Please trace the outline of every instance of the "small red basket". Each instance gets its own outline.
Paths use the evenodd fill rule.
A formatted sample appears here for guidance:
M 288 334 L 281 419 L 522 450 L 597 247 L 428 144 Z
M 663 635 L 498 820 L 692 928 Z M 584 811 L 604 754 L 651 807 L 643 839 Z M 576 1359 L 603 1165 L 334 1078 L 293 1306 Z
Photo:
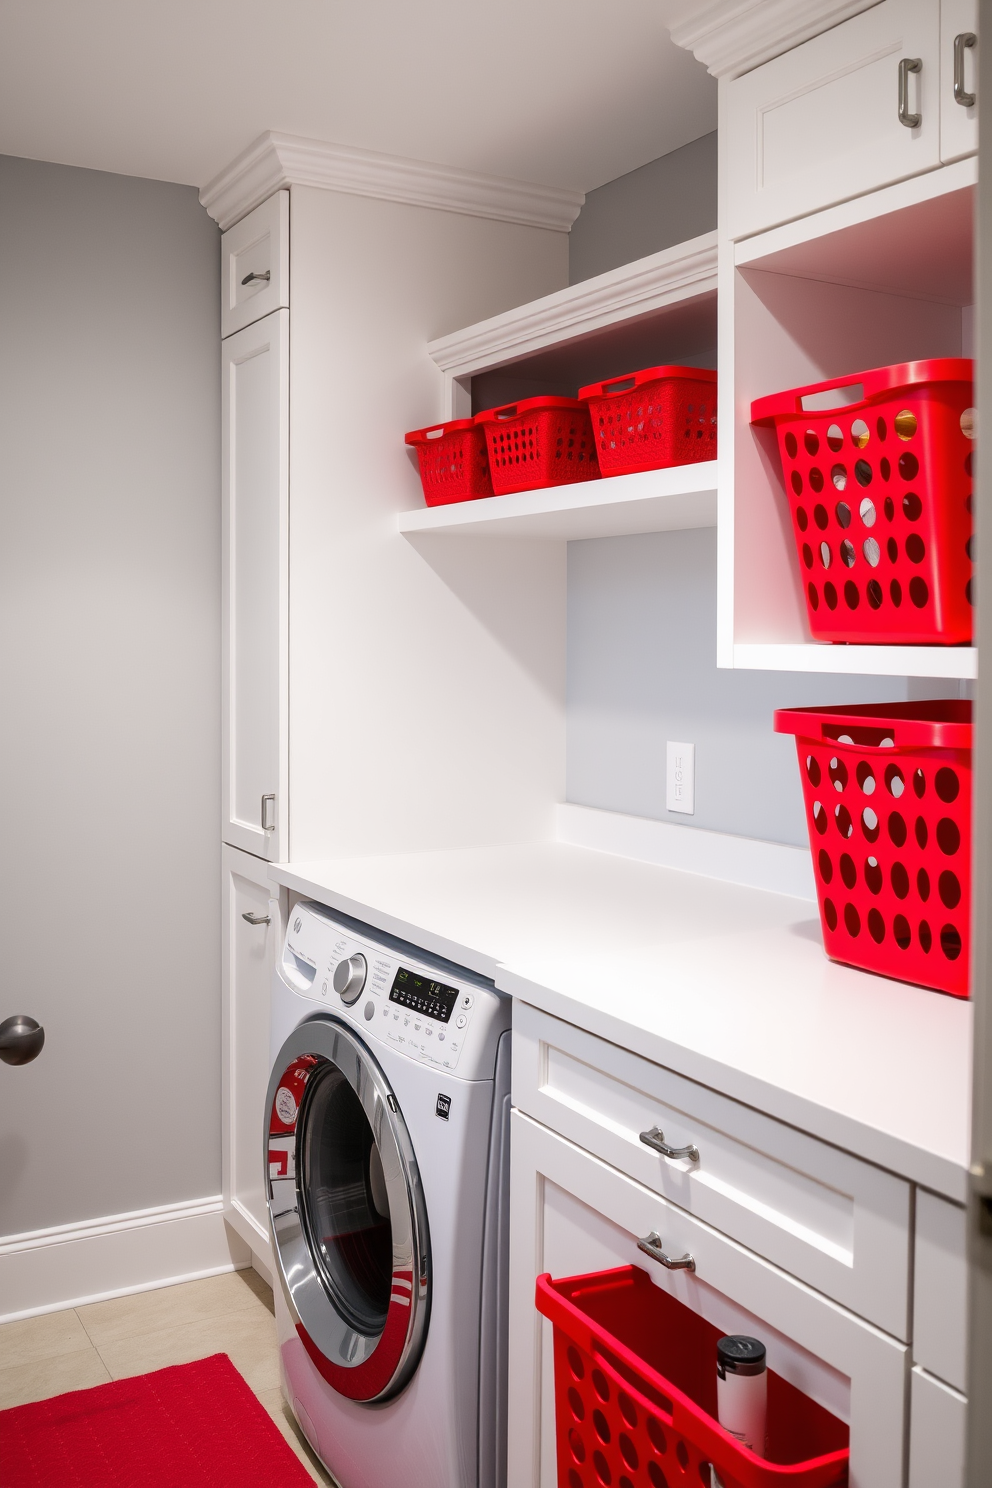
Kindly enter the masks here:
M 595 479 L 600 475 L 587 408 L 574 399 L 542 396 L 480 412 L 474 421 L 484 432 L 488 447 L 489 465 L 495 494 L 500 494 Z
M 948 358 L 895 365 L 762 398 L 752 404 L 752 425 L 775 427 L 805 593 L 811 636 L 820 641 L 907 644 L 958 644 L 971 642 L 973 625 L 972 468 L 974 436 L 973 364 L 969 358 Z
M 490 497 L 494 494 L 490 476 L 484 435 L 471 418 L 408 432 L 404 443 L 417 449 L 421 480 L 426 503 L 432 506 Z
M 536 1280 L 536 1307 L 553 1323 L 558 1488 L 595 1488 L 611 1483 L 639 1488 L 711 1483 L 710 1466 L 715 1468 L 725 1488 L 778 1488 L 784 1484 L 813 1488 L 829 1488 L 848 1483 L 848 1427 L 772 1370 L 768 1370 L 768 1458 L 760 1458 L 718 1425 L 716 1372 L 718 1329 L 656 1285 L 640 1267 L 628 1266 L 553 1282 L 548 1274 Z
M 667 364 L 643 370 L 630 375 L 580 388 L 579 399 L 588 405 L 601 471 L 604 477 L 714 459 L 716 454 L 716 371 Z
M 972 755 L 971 702 L 955 700 L 776 711 L 775 730 L 796 736 L 824 943 L 828 957 L 857 967 L 962 997 L 969 996 Z

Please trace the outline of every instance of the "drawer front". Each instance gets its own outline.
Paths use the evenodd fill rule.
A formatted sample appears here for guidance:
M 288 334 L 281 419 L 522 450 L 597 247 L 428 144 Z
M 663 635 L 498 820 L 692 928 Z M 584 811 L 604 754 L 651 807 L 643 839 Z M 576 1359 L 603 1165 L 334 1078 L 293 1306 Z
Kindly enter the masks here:
M 977 152 L 978 146 L 978 45 L 967 48 L 958 46 L 957 66 L 962 86 L 959 90 L 960 102 L 955 98 L 955 40 L 978 32 L 978 0 L 941 0 L 940 8 L 941 126 L 941 156 L 943 161 L 949 162 Z M 975 102 L 969 105 L 965 99 L 968 94 L 974 95 Z
M 515 1110 L 511 1122 L 510 1393 L 508 1481 L 519 1488 L 538 1483 L 547 1488 L 556 1484 L 550 1324 L 542 1323 L 534 1307 L 534 1279 L 544 1271 L 560 1277 L 632 1263 L 648 1271 L 653 1281 L 723 1330 L 759 1336 L 766 1345 L 770 1366 L 851 1425 L 851 1483 L 858 1488 L 902 1488 L 907 1349 L 674 1205 Z M 667 1271 L 638 1250 L 637 1240 L 653 1232 L 660 1236 L 669 1255 L 692 1254 L 696 1271 Z
M 276 310 L 289 307 L 289 190 L 283 190 L 276 193 L 222 235 L 222 339 Z
M 513 1103 L 539 1121 L 897 1337 L 908 1339 L 908 1316 L 911 1186 L 906 1182 L 746 1106 L 524 1004 L 514 1008 Z M 672 1147 L 695 1146 L 699 1159 L 664 1157 L 641 1142 L 639 1133 L 658 1128 Z
M 940 159 L 940 82 L 939 13 L 937 0 L 887 0 L 726 85 L 720 139 L 724 141 L 725 231 L 735 240 L 936 166 Z M 919 127 L 909 128 L 899 118 L 900 60 L 921 59 L 922 70 L 907 76 L 907 113 L 920 115 Z
M 913 1367 L 911 1379 L 910 1435 L 908 1488 L 964 1488 L 967 1402 L 963 1395 L 940 1382 L 918 1367 Z
M 932 1374 L 963 1392 L 967 1382 L 967 1237 L 965 1208 L 923 1190 L 918 1190 L 916 1199 L 913 1346 L 914 1361 Z

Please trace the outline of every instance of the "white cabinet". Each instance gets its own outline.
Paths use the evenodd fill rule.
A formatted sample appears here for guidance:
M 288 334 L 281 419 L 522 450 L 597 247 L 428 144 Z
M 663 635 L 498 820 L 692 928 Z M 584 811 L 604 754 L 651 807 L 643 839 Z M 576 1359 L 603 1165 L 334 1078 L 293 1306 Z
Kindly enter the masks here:
M 722 105 L 721 132 L 728 141 L 722 184 L 726 235 L 735 240 L 940 164 L 940 18 L 937 0 L 885 0 L 877 5 L 727 84 Z
M 965 1208 L 924 1190 L 918 1190 L 916 1201 L 913 1352 L 914 1362 L 959 1390 L 965 1390 L 967 1378 L 967 1217 Z
M 977 0 L 940 0 L 940 61 L 941 159 L 948 162 L 976 152 L 978 147 L 978 53 L 976 36 L 978 27 Z
M 964 1481 L 967 1405 L 964 1395 L 930 1376 L 918 1366 L 912 1370 L 911 1383 L 909 1467 L 908 1488 L 963 1488 Z
M 851 1426 L 851 1483 L 858 1488 L 902 1488 L 907 1349 L 682 1209 L 514 1109 L 512 1121 L 508 1481 L 518 1488 L 553 1488 L 556 1483 L 551 1329 L 534 1310 L 535 1278 L 546 1271 L 559 1278 L 631 1263 L 650 1270 L 653 1281 L 726 1332 L 748 1332 L 765 1340 L 771 1367 Z M 664 1270 L 638 1251 L 637 1239 L 655 1231 L 671 1255 L 692 1254 L 696 1272 Z
M 225 842 L 266 859 L 279 862 L 288 856 L 288 524 L 289 312 L 283 308 L 222 341 L 223 383 L 223 502 L 222 531 L 223 579 L 222 694 L 223 700 L 222 829 Z
M 271 1272 L 269 1229 L 263 1189 L 262 1144 L 264 1098 L 269 1076 L 270 992 L 275 956 L 283 933 L 280 893 L 267 879 L 264 862 L 227 846 L 223 849 L 222 1021 L 223 1072 L 223 1190 L 228 1220 L 249 1246 L 257 1260 Z
M 221 334 L 226 337 L 278 309 L 289 307 L 289 191 L 283 190 L 276 193 L 222 235 L 222 289 Z

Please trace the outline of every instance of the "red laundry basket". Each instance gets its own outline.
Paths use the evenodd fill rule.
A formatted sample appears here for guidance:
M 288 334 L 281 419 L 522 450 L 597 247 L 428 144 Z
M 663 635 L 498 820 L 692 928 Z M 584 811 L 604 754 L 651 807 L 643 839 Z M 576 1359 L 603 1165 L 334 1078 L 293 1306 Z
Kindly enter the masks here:
M 599 478 L 600 473 L 587 409 L 575 399 L 541 396 L 481 412 L 475 416 L 475 423 L 484 431 L 488 448 L 490 470 L 495 494 L 501 494 Z
M 718 1425 L 716 1375 L 718 1328 L 661 1289 L 637 1266 L 626 1267 L 555 1281 L 547 1274 L 536 1280 L 536 1307 L 554 1326 L 554 1367 L 558 1488 L 596 1488 L 609 1483 L 640 1488 L 710 1485 L 712 1464 L 725 1488 L 831 1488 L 848 1482 L 848 1427 L 775 1372 L 768 1370 L 768 1458 L 760 1458 Z
M 969 996 L 971 865 L 972 729 L 970 701 L 938 701 L 776 711 L 775 731 L 795 734 L 826 954 L 844 963 L 962 997 Z
M 490 476 L 484 435 L 470 418 L 408 432 L 404 443 L 417 449 L 421 480 L 426 503 L 431 506 L 489 497 L 494 494 Z
M 582 387 L 578 398 L 588 405 L 602 475 L 609 476 L 714 459 L 716 454 L 716 371 L 672 365 L 649 368 L 624 377 Z
M 946 358 L 895 365 L 762 398 L 752 404 L 752 424 L 775 427 L 813 639 L 824 641 L 874 643 L 960 644 L 971 641 L 973 624 L 972 465 L 975 425 L 972 360 Z

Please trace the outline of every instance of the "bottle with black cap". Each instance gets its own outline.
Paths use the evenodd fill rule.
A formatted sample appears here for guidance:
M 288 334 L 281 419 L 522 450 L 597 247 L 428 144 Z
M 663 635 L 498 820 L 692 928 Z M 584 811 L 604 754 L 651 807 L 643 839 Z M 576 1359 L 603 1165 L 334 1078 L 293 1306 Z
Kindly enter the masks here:
M 765 1453 L 767 1406 L 767 1375 L 765 1346 L 757 1339 L 743 1335 L 731 1335 L 719 1339 L 717 1346 L 717 1413 L 720 1424 L 745 1446 L 761 1457 Z

